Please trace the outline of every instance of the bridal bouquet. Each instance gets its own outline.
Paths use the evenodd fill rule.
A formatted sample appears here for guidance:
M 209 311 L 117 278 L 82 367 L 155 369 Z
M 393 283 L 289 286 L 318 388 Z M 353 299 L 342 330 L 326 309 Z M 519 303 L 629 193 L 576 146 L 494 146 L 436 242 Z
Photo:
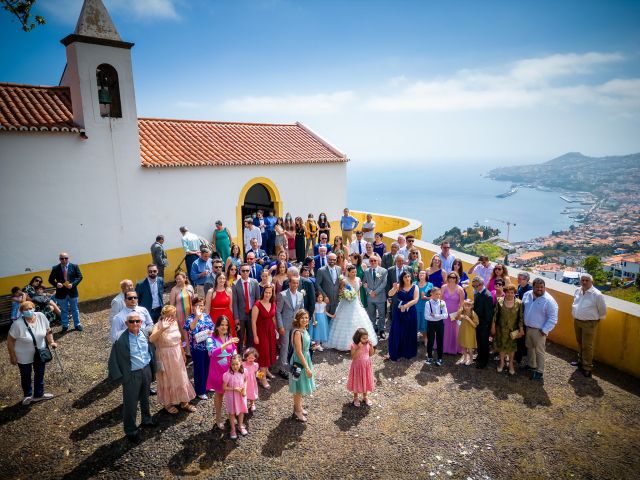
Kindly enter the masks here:
M 351 302 L 352 301 L 357 298 L 357 292 L 353 290 L 345 288 L 340 294 L 340 299 L 344 299 Z

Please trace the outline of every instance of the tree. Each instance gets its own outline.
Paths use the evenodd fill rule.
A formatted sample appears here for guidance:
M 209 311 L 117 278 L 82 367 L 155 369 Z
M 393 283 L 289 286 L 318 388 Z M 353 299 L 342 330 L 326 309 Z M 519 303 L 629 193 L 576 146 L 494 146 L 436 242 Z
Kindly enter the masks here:
M 3 9 L 15 16 L 19 21 L 23 31 L 28 32 L 34 29 L 38 25 L 44 25 L 46 22 L 42 16 L 35 14 L 33 17 L 34 22 L 32 22 L 31 10 L 37 0 L 0 0 L 0 5 L 2 5 Z
M 584 260 L 583 265 L 585 269 L 593 278 L 594 284 L 599 285 L 604 285 L 607 281 L 607 276 L 606 272 L 604 272 L 600 258 L 597 256 L 587 256 Z

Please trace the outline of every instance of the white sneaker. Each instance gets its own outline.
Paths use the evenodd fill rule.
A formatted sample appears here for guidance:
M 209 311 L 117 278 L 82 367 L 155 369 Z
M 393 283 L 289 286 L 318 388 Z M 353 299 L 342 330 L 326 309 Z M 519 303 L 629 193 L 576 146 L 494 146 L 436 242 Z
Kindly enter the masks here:
M 202 400 L 208 400 L 208 396 L 205 394 L 201 394 L 203 395 L 199 395 L 198 398 Z
M 324 351 L 324 348 L 320 345 L 318 345 L 316 349 L 317 351 L 322 352 Z
M 32 402 L 32 397 L 28 396 L 23 398 L 22 404 L 23 406 L 27 406 L 31 404 Z
M 40 397 L 34 397 L 30 400 L 35 403 L 40 401 L 52 399 L 54 396 L 53 394 L 49 393 L 45 393 Z

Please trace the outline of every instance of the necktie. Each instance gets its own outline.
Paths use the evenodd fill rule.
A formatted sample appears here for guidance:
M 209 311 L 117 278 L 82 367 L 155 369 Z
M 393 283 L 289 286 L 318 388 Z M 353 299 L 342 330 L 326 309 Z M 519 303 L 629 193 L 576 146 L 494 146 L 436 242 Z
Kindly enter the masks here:
M 255 264 L 252 268 L 252 274 L 255 279 L 256 277 L 256 269 Z
M 325 261 L 324 257 L 321 257 L 320 261 L 320 265 L 321 267 L 325 266 Z
M 63 269 L 63 277 L 65 282 L 69 280 L 68 279 L 67 266 L 63 266 L 62 271 Z
M 358 241 L 359 253 L 362 254 L 362 245 L 360 241 Z
M 249 299 L 248 286 L 248 282 L 243 282 L 244 286 L 245 306 L 245 312 L 247 315 L 250 311 Z

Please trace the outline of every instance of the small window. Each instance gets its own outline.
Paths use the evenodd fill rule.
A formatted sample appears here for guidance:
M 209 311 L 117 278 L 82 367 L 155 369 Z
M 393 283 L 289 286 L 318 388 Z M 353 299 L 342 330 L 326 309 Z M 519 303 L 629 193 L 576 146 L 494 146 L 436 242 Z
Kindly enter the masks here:
M 96 74 L 98 90 L 98 100 L 101 117 L 122 118 L 122 112 L 120 99 L 119 84 L 117 71 L 110 65 L 106 64 L 102 64 L 98 66 Z

